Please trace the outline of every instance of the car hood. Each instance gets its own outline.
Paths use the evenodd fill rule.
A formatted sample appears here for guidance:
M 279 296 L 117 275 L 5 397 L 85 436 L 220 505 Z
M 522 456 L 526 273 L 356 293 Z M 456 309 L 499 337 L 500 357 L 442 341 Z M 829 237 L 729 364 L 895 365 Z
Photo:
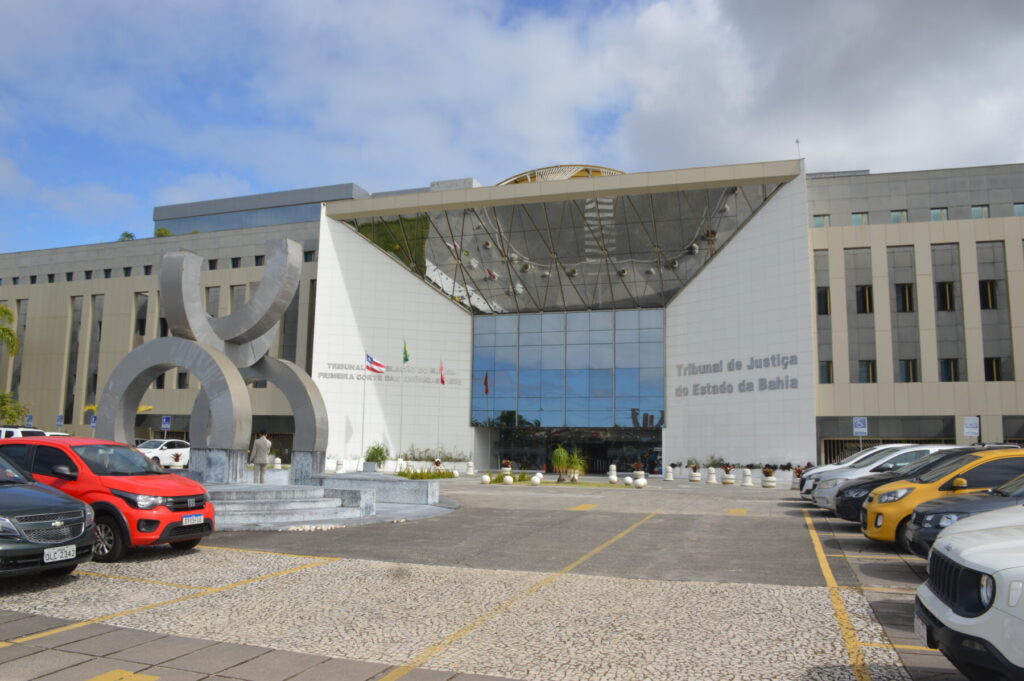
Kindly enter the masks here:
M 937 537 L 934 546 L 939 552 L 960 564 L 981 572 L 991 574 L 1010 568 L 1018 568 L 1024 565 L 1024 525 L 988 528 L 948 535 L 944 531 Z
M 928 513 L 947 513 L 951 512 L 976 514 L 1021 504 L 1022 500 L 1017 498 L 985 493 L 956 495 L 932 500 L 919 505 L 916 509 L 919 516 Z
M 867 487 L 871 488 L 897 480 L 902 479 L 898 473 L 875 473 L 852 479 L 847 482 L 842 483 L 840 489 L 844 490 L 855 487 Z
M 186 496 L 203 494 L 207 491 L 201 484 L 188 478 L 175 474 L 163 474 L 161 475 L 120 476 L 103 476 L 104 484 L 111 488 L 127 492 L 157 496 Z
M 818 466 L 809 471 L 802 476 L 804 478 L 819 478 L 826 473 L 840 467 L 836 464 L 825 464 L 827 465 Z
M 1015 505 L 1008 507 L 990 511 L 966 518 L 944 529 L 938 536 L 943 537 L 948 537 L 962 533 L 1008 526 L 1024 526 L 1024 506 Z
M 28 484 L 8 485 L 0 486 L 0 514 L 5 515 L 13 514 L 22 515 L 78 510 L 82 509 L 84 503 L 52 487 L 38 483 L 26 483 Z

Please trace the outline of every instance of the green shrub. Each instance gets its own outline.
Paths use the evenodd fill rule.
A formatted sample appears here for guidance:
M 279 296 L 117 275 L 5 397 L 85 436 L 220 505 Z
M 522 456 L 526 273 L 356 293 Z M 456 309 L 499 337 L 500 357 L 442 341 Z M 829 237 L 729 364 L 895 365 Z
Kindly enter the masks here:
M 567 468 L 569 469 L 578 471 L 580 475 L 585 474 L 587 465 L 587 461 L 586 458 L 578 447 L 574 447 L 569 453 L 567 463 Z
M 384 443 L 377 442 L 368 447 L 366 451 L 365 458 L 366 461 L 375 463 L 382 464 L 389 459 L 389 452 L 387 447 Z
M 710 468 L 711 467 L 719 468 L 727 463 L 724 459 L 716 455 L 712 455 L 708 460 L 705 465 Z
M 454 471 L 439 469 L 416 471 L 408 470 L 399 471 L 396 475 L 409 479 L 415 480 L 449 478 L 455 478 Z
M 569 468 L 570 454 L 568 450 L 563 445 L 559 445 L 552 451 L 552 469 L 558 474 L 560 479 L 562 478 Z

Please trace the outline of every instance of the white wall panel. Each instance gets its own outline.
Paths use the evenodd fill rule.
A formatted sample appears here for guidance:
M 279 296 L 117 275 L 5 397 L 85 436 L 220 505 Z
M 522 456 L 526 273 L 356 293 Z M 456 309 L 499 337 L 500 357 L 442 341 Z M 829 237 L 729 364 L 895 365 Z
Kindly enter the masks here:
M 815 459 L 814 353 L 812 343 L 812 298 L 805 177 L 801 176 L 784 186 L 666 308 L 666 425 L 663 444 L 667 463 L 693 457 L 702 462 L 715 455 L 732 462 L 802 462 Z M 769 367 L 757 367 L 766 357 Z
M 358 459 L 372 442 L 386 442 L 394 457 L 412 447 L 421 449 L 442 447 L 450 452 L 472 453 L 475 438 L 469 425 L 472 316 L 444 297 L 346 225 L 325 217 L 321 224 L 312 374 L 324 397 L 330 418 L 329 459 Z M 364 358 L 367 352 L 389 367 L 382 377 L 365 370 Z M 403 366 L 402 360 L 403 341 L 407 343 L 412 360 Z M 440 385 L 438 371 L 443 360 L 448 385 Z

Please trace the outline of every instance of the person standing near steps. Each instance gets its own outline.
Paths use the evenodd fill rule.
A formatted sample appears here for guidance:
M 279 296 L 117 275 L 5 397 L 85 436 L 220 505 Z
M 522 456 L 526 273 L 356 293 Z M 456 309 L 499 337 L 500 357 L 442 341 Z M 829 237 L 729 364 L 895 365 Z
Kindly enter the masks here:
M 254 465 L 254 483 L 262 485 L 265 481 L 265 473 L 266 467 L 270 462 L 271 443 L 265 431 L 259 431 L 257 439 L 254 441 L 250 455 L 249 462 Z

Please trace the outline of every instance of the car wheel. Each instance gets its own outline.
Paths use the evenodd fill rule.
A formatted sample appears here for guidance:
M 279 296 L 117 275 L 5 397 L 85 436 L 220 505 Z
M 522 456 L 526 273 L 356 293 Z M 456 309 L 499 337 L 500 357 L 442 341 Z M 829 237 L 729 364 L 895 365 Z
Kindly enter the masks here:
M 171 548 L 178 551 L 186 551 L 195 548 L 200 542 L 202 538 L 196 538 L 190 540 L 170 543 Z
M 50 577 L 61 577 L 69 575 L 77 568 L 77 564 L 74 564 L 66 566 L 45 570 L 41 573 Z
M 899 551 L 913 555 L 913 552 L 910 547 L 910 543 L 908 535 L 908 527 L 910 518 L 908 517 L 903 520 L 898 526 L 895 534 L 896 546 Z
M 109 515 L 105 514 L 96 516 L 96 536 L 93 551 L 93 559 L 98 562 L 115 562 L 123 556 L 126 548 L 124 539 L 120 528 L 116 521 Z
M 157 465 L 162 467 L 162 463 L 159 457 L 154 455 L 151 459 L 153 463 Z

